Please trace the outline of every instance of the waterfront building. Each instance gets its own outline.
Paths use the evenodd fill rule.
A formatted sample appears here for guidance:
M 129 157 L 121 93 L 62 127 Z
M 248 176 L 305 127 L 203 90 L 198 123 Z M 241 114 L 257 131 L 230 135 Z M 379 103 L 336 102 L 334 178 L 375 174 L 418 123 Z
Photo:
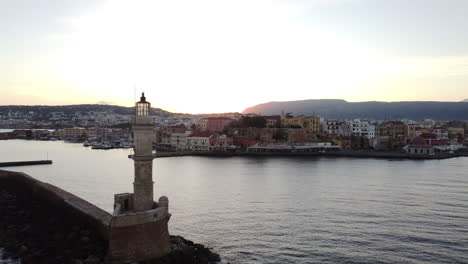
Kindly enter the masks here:
M 387 121 L 383 123 L 376 126 L 376 134 L 375 149 L 380 150 L 397 150 L 403 148 L 407 143 L 407 133 L 408 129 L 406 124 L 400 121 Z
M 12 132 L 15 136 L 16 139 L 31 139 L 33 135 L 31 130 L 19 129 L 15 129 L 17 130 L 13 130 L 13 132 Z
M 177 125 L 173 126 L 169 126 L 165 128 L 161 128 L 156 130 L 155 137 L 155 142 L 157 145 L 158 149 L 161 149 L 168 150 L 172 148 L 174 144 L 173 143 L 173 134 L 177 134 L 180 136 L 186 132 L 187 128 L 183 125 Z
M 63 138 L 63 129 L 56 129 L 56 130 L 52 132 L 52 136 L 59 139 Z
M 76 128 L 64 128 L 63 131 L 63 136 L 66 138 L 81 138 L 86 136 L 86 129 L 84 128 L 74 127 Z
M 285 115 L 281 115 L 280 119 L 281 125 L 281 127 L 286 128 L 301 128 L 306 129 L 308 133 L 316 133 L 321 131 L 320 124 L 320 117 L 314 116 L 306 116 L 302 115 L 296 116 L 292 116 L 291 114 L 287 114 Z
M 168 127 L 164 129 L 166 133 L 170 134 L 177 133 L 184 133 L 188 130 L 187 129 L 184 125 L 178 124 L 180 125 L 168 126 Z
M 45 129 L 34 129 L 36 130 L 32 130 L 33 136 L 33 138 L 38 140 L 41 139 L 47 139 L 50 134 L 50 131 Z
M 212 117 L 204 118 L 199 121 L 199 126 L 201 131 L 220 132 L 222 132 L 226 126 L 227 126 L 235 120 L 233 118 L 227 117 L 219 116 L 221 117 Z
M 428 143 L 423 137 L 419 136 L 410 141 L 410 144 L 403 149 L 409 154 L 428 155 L 434 155 L 434 149 L 431 144 Z
M 317 133 L 321 131 L 320 121 L 320 117 L 316 116 L 306 116 L 305 118 L 304 116 L 302 127 L 307 130 L 308 133 Z
M 227 126 L 233 122 L 235 120 L 234 119 L 227 117 L 211 117 L 207 118 L 207 128 L 206 130 L 213 132 L 222 132 L 226 126 Z
M 93 128 L 88 128 L 86 132 L 87 136 L 87 137 L 91 137 L 96 138 L 98 134 L 98 129 L 95 127 L 91 127 Z
M 281 127 L 284 128 L 302 128 L 303 126 L 303 120 L 304 116 L 303 115 L 297 116 L 293 116 L 289 113 L 285 115 L 281 115 Z
M 168 198 L 164 196 L 160 197 L 157 203 L 153 199 L 153 192 L 154 184 L 152 175 L 154 155 L 152 149 L 154 135 L 153 126 L 154 128 L 153 120 L 150 115 L 150 103 L 147 101 L 143 93 L 140 100 L 137 104 L 136 102 L 135 113 L 132 124 L 135 142 L 134 155 L 132 155 L 135 171 L 133 187 L 134 192 L 117 194 L 114 197 L 114 211 L 109 230 L 109 261 L 112 263 L 128 263 L 161 257 L 167 254 L 171 251 L 168 227 L 168 222 L 171 215 L 168 213 Z
M 338 136 L 345 137 L 350 137 L 352 135 L 351 130 L 350 121 L 340 121 L 339 123 Z
M 273 116 L 263 116 L 264 119 L 265 117 L 266 123 L 266 127 L 268 128 L 272 128 L 279 127 L 281 122 L 281 116 L 277 115 Z
M 4 140 L 13 139 L 15 138 L 15 135 L 11 132 L 2 132 L 4 133 L 0 133 L 0 140 Z
M 388 136 L 397 138 L 398 137 L 405 137 L 405 128 L 406 126 L 403 122 L 399 121 L 387 121 L 377 126 L 377 136 Z
M 407 123 L 405 127 L 405 136 L 407 140 L 410 140 L 416 137 L 416 124 L 412 123 Z
M 208 130 L 208 118 L 203 118 L 199 120 L 199 127 L 201 131 L 205 131 Z
M 322 131 L 327 134 L 331 135 L 342 136 L 351 136 L 352 132 L 350 123 L 349 121 L 335 120 L 325 120 L 322 125 Z
M 349 122 L 352 137 L 353 136 L 357 136 L 362 137 L 360 136 L 366 137 L 369 139 L 371 139 L 375 137 L 375 126 L 368 120 L 354 119 Z
M 337 135 L 340 128 L 340 121 L 338 120 L 324 120 L 322 129 L 324 133 L 328 134 Z
M 211 135 L 209 139 L 209 150 L 212 151 L 220 151 L 224 152 L 228 149 L 227 148 L 233 145 L 233 138 L 227 136 L 223 134 L 222 135 L 214 134 L 216 135 Z
M 187 137 L 187 148 L 192 151 L 209 151 L 210 145 L 210 139 L 211 133 L 207 132 L 197 132 L 199 133 L 194 133 L 188 136 Z
M 449 139 L 453 142 L 464 143 L 465 134 L 465 130 L 464 128 L 452 127 L 448 127 L 447 130 L 449 135 Z
M 191 131 L 186 131 L 183 133 L 172 133 L 171 136 L 171 147 L 177 151 L 183 151 L 188 150 L 187 143 L 187 136 L 188 136 L 193 132 Z
M 440 127 L 436 127 L 432 130 L 432 134 L 433 132 L 437 137 L 437 139 L 447 139 L 449 138 L 449 134 L 448 130 Z
M 236 146 L 244 148 L 252 146 L 256 144 L 257 144 L 257 140 L 253 137 L 243 136 L 234 136 L 233 139 L 233 144 Z

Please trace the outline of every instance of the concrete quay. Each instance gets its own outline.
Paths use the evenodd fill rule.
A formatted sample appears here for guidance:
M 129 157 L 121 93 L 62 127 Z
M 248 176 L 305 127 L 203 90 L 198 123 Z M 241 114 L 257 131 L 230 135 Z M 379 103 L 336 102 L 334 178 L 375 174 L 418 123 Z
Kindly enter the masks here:
M 393 159 L 423 160 L 436 160 L 467 156 L 468 156 L 468 153 L 443 154 L 431 155 L 426 155 L 410 154 L 398 152 L 382 151 L 332 151 L 328 152 L 156 152 L 156 158 L 189 156 L 220 157 L 297 157 L 338 157 L 361 158 Z

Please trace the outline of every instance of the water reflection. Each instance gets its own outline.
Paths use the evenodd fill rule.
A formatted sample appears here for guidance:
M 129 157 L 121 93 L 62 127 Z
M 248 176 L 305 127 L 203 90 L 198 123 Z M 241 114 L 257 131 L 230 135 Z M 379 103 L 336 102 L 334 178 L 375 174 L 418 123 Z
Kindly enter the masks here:
M 176 157 L 155 159 L 154 171 L 156 196 L 167 195 L 170 200 L 171 212 L 170 231 L 213 247 L 230 263 L 371 263 L 420 262 L 459 263 L 468 262 L 468 240 L 468 197 L 467 158 L 458 158 L 447 160 L 415 161 L 339 158 L 241 158 Z M 113 193 L 132 191 L 133 173 L 133 162 L 126 157 L 132 150 L 91 150 L 80 145 L 52 142 L 10 140 L 0 142 L 0 160 L 41 159 L 47 151 L 55 163 L 51 166 L 39 166 L 15 168 L 41 180 L 55 184 L 90 201 L 107 210 L 112 210 Z

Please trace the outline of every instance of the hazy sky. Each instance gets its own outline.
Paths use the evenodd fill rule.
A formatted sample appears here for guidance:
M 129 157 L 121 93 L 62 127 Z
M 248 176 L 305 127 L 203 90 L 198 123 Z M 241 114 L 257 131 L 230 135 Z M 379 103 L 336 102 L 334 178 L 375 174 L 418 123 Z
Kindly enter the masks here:
M 460 101 L 468 97 L 468 0 L 462 0 L 253 0 L 119 1 L 73 0 L 2 0 L 0 4 L 0 104 L 56 104 L 107 103 L 132 106 L 134 99 L 134 86 L 138 92 L 145 91 L 153 106 L 173 111 L 198 113 L 211 112 L 241 111 L 246 107 L 265 102 L 304 99 L 336 98 L 351 101 L 379 100 L 384 101 L 419 100 Z

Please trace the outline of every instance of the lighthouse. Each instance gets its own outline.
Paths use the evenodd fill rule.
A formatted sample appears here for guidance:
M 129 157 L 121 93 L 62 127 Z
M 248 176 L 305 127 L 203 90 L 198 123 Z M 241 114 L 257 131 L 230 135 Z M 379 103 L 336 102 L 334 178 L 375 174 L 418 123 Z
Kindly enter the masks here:
M 114 210 L 111 221 L 109 232 L 109 239 L 108 262 L 114 264 L 127 263 L 155 259 L 163 256 L 167 254 L 171 251 L 170 242 L 170 237 L 168 229 L 168 222 L 171 216 L 169 212 L 169 202 L 167 196 L 161 196 L 156 203 L 154 200 L 153 161 L 155 156 L 152 149 L 154 134 L 154 122 L 150 115 L 151 109 L 151 105 L 146 99 L 143 92 L 140 99 L 135 105 L 135 112 L 131 122 L 134 136 L 134 153 L 131 157 L 134 163 L 133 193 L 122 193 L 114 195 Z
M 150 112 L 150 103 L 146 101 L 147 100 L 143 92 L 140 101 L 136 103 L 135 110 L 135 116 L 132 124 L 135 144 L 134 153 L 132 157 L 134 161 L 134 168 L 135 172 L 133 185 L 134 189 L 134 207 L 135 211 L 140 212 L 152 209 L 153 207 L 153 186 L 154 184 L 152 174 L 152 165 L 154 157 L 152 150 L 152 146 L 154 135 L 154 129 L 153 121 L 149 114 Z

